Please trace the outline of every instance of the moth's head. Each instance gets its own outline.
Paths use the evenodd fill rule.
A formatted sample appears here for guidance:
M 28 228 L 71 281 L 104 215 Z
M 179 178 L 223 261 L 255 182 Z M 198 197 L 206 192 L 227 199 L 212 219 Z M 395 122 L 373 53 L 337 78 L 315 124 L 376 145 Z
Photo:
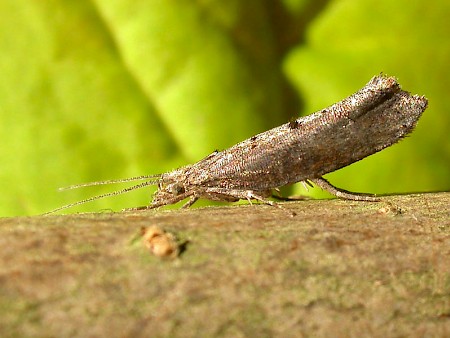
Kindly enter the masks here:
M 158 184 L 158 189 L 153 196 L 152 205 L 154 207 L 166 205 L 176 203 L 184 199 L 189 195 L 186 191 L 185 183 L 185 172 L 184 168 L 181 168 L 162 175 L 160 180 Z

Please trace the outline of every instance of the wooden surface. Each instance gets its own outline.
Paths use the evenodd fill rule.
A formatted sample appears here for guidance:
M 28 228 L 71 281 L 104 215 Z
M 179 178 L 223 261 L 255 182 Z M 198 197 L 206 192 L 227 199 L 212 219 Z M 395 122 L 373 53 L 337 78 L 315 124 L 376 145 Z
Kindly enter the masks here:
M 10 218 L 0 218 L 0 336 L 5 337 L 168 337 L 317 337 L 346 336 L 369 337 L 450 337 L 450 192 L 383 197 L 383 202 L 374 203 L 333 200 L 314 200 L 284 203 L 285 209 L 296 211 L 297 217 L 290 217 L 288 212 L 264 205 L 217 207 L 187 210 L 80 214 Z M 179 242 L 185 243 L 184 252 L 176 259 L 161 259 L 152 255 L 142 243 L 141 227 L 157 226 L 176 235 Z

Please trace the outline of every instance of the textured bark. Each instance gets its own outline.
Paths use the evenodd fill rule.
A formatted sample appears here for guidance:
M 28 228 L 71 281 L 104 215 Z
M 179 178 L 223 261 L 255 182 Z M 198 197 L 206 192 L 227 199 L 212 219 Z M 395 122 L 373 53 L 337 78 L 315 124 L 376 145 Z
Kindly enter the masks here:
M 450 192 L 383 197 L 382 202 L 372 203 L 335 200 L 314 200 L 284 203 L 285 208 L 297 212 L 296 218 L 279 209 L 264 205 L 247 205 L 186 210 L 83 214 L 9 218 L 0 219 L 0 333 L 1 337 L 18 336 L 75 337 L 116 336 L 227 337 L 370 336 L 374 337 L 397 336 L 450 336 Z M 150 254 L 142 242 L 141 227 L 155 225 L 177 236 L 179 241 L 186 243 L 183 251 L 178 259 L 161 259 Z

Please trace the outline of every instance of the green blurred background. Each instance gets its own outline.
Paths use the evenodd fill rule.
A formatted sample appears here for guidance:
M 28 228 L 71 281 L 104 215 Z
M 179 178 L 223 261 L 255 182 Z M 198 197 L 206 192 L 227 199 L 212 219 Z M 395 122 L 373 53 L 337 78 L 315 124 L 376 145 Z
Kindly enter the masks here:
M 0 5 L 0 115 L 1 121 L 0 216 L 39 214 L 68 203 L 119 187 L 88 188 L 58 193 L 57 187 L 94 180 L 101 180 L 164 172 L 198 160 L 216 149 L 223 149 L 255 134 L 288 121 L 291 117 L 310 114 L 339 100 L 359 89 L 373 76 L 381 72 L 396 76 L 405 90 L 428 96 L 430 103 L 414 133 L 400 144 L 327 176 L 333 184 L 347 190 L 380 193 L 450 190 L 450 103 L 448 96 L 450 85 L 450 4 L 449 0 L 421 1 L 359 0 L 325 1 L 287 0 L 282 1 L 156 0 L 141 1 L 119 0 L 46 0 L 1 0 Z M 143 190 L 89 204 L 68 211 L 94 211 L 144 205 L 150 201 L 152 189 Z M 329 196 L 318 189 L 311 189 L 309 195 Z M 299 184 L 292 193 L 305 193 Z

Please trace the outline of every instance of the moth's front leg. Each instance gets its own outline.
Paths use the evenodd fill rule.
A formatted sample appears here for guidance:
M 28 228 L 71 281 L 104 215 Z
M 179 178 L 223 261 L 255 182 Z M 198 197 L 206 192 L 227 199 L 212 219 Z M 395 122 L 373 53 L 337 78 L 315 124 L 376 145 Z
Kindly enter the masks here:
M 239 198 L 228 194 L 223 194 L 215 192 L 209 191 L 208 187 L 207 189 L 201 188 L 203 189 L 197 189 L 193 192 L 192 193 L 189 199 L 182 207 L 183 208 L 188 208 L 194 204 L 199 198 L 204 198 L 209 200 L 216 201 L 234 202 L 238 200 L 239 200 Z
M 188 201 L 182 206 L 183 209 L 188 208 L 194 204 L 199 198 L 198 196 L 194 195 L 192 195 Z
M 155 193 L 152 203 L 150 205 L 132 208 L 125 209 L 122 211 L 130 211 L 147 210 L 154 209 L 159 207 L 177 203 L 189 197 L 190 197 L 190 201 L 188 203 L 192 200 L 191 205 L 199 198 L 195 198 L 192 192 L 186 192 L 178 195 L 174 195 L 161 190 L 160 190 Z

